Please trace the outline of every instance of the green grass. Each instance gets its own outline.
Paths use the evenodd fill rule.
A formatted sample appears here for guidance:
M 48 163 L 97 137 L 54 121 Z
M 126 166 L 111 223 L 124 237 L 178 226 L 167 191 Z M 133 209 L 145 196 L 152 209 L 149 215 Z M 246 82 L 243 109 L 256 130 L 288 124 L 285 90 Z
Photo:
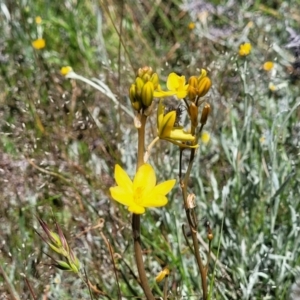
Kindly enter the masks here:
M 93 299 L 104 299 L 102 292 L 114 299 L 118 299 L 117 284 L 125 300 L 143 295 L 136 278 L 137 274 L 133 252 L 130 213 L 110 198 L 109 187 L 115 184 L 113 176 L 114 165 L 119 162 L 132 176 L 135 170 L 137 133 L 131 118 L 115 107 L 109 98 L 83 82 L 65 79 L 58 70 L 68 64 L 79 74 L 87 78 L 95 77 L 105 82 L 123 105 L 129 106 L 128 91 L 138 68 L 149 64 L 159 75 L 162 84 L 172 70 L 187 77 L 206 67 L 214 85 L 206 98 L 213 110 L 204 129 L 212 135 L 209 145 L 200 145 L 193 169 L 189 188 L 197 197 L 197 211 L 199 215 L 199 232 L 206 242 L 205 219 L 209 220 L 214 234 L 212 249 L 216 255 L 220 238 L 219 262 L 216 266 L 212 299 L 287 299 L 291 285 L 298 277 L 300 260 L 299 249 L 300 171 L 299 160 L 300 133 L 299 124 L 299 79 L 293 84 L 290 79 L 290 67 L 294 59 L 293 52 L 285 48 L 289 37 L 285 26 L 298 30 L 300 5 L 297 1 L 273 1 L 263 2 L 237 1 L 230 7 L 226 3 L 211 5 L 213 11 L 196 15 L 195 10 L 183 9 L 181 1 L 141 1 L 102 1 L 96 2 L 79 0 L 59 2 L 53 1 L 20 1 L 16 6 L 5 0 L 0 10 L 0 51 L 1 67 L 0 94 L 0 201 L 1 264 L 0 293 L 11 299 L 33 299 L 25 280 L 25 276 L 38 299 L 91 299 L 89 290 L 77 275 L 49 267 L 51 260 L 45 253 L 51 254 L 50 249 L 34 231 L 41 231 L 35 216 L 40 216 L 52 229 L 57 220 L 94 286 Z M 145 264 L 150 284 L 157 296 L 162 296 L 163 284 L 155 282 L 155 277 L 166 264 L 172 271 L 168 279 L 169 299 L 200 299 L 201 283 L 194 257 L 188 248 L 181 229 L 187 223 L 178 185 L 170 195 L 168 205 L 162 209 L 149 210 L 142 218 L 142 246 L 145 251 Z M 159 181 L 178 177 L 179 152 L 177 147 L 161 141 L 151 155 L 151 164 L 155 166 Z M 30 43 L 38 37 L 35 19 L 38 15 L 42 17 L 43 36 L 47 42 L 44 50 L 34 50 Z M 253 45 L 248 57 L 238 57 L 239 44 L 247 41 Z M 115 254 L 118 282 L 115 277 L 114 266 L 104 236 L 108 239 Z M 262 64 L 269 60 L 276 63 L 271 72 L 263 71 Z M 100 229 L 93 229 L 101 217 L 104 221 L 101 237 Z M 148 141 L 156 131 L 154 118 Z M 195 30 L 188 29 L 189 22 L 195 22 Z M 272 92 L 269 88 L 270 82 L 278 88 Z M 215 264 L 214 259 L 210 267 L 209 280 Z

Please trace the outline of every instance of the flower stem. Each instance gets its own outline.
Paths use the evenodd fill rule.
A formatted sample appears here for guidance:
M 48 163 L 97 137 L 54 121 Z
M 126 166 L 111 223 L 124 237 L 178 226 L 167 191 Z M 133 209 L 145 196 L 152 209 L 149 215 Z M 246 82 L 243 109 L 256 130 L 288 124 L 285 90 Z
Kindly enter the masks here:
M 200 272 L 201 278 L 202 287 L 203 295 L 203 300 L 207 300 L 207 270 L 206 266 L 203 265 L 203 262 L 200 256 L 200 248 L 198 239 L 197 234 L 197 224 L 196 219 L 195 212 L 194 208 L 189 208 L 187 201 L 188 194 L 187 191 L 187 186 L 195 155 L 195 149 L 191 149 L 189 164 L 185 175 L 183 180 L 181 184 L 182 190 L 183 199 L 184 201 L 186 214 L 189 225 L 191 232 L 195 257 L 197 262 L 198 268 Z M 181 169 L 180 172 L 181 174 Z
M 141 245 L 140 228 L 140 215 L 136 214 L 132 214 L 132 227 L 134 243 L 134 250 L 137 267 L 139 275 L 140 282 L 143 289 L 145 295 L 148 300 L 156 300 L 152 293 L 148 281 L 146 274 L 144 265 Z M 137 169 L 144 163 L 145 138 L 145 127 L 147 116 L 141 114 L 141 125 L 138 131 L 138 142 Z
M 147 118 L 148 117 L 143 114 L 141 116 L 141 125 L 138 129 L 138 149 L 137 162 L 136 171 L 138 170 L 140 166 L 144 163 L 144 159 L 145 143 L 145 127 Z

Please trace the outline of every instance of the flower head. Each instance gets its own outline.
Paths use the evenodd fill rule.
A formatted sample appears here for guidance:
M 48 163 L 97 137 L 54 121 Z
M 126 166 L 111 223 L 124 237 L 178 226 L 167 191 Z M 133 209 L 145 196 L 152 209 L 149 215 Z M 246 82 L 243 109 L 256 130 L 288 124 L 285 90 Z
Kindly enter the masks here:
M 182 127 L 174 127 L 176 120 L 176 111 L 171 111 L 166 114 L 164 114 L 164 108 L 162 100 L 161 100 L 158 107 L 157 114 L 157 125 L 158 135 L 160 139 L 164 139 L 170 141 L 170 142 L 175 141 L 194 141 L 195 137 L 189 133 L 185 132 Z
M 35 19 L 36 24 L 38 24 L 38 25 L 42 23 L 42 18 L 39 16 L 38 15 Z
M 252 47 L 250 43 L 243 43 L 245 44 L 241 44 L 239 48 L 239 55 L 242 56 L 246 56 L 250 54 Z
M 193 30 L 195 27 L 196 26 L 194 22 L 190 22 L 188 25 L 188 29 Z
M 73 71 L 72 67 L 68 66 L 63 66 L 65 67 L 62 67 L 60 71 L 61 75 L 65 76 L 72 71 Z
M 265 71 L 269 71 L 273 69 L 274 65 L 275 64 L 271 61 L 268 61 L 263 64 L 263 68 Z
M 32 40 L 32 45 L 34 49 L 39 50 L 45 48 L 46 44 L 45 40 L 42 38 L 38 38 L 40 39 L 37 39 L 33 41 Z
M 176 95 L 178 99 L 181 99 L 186 97 L 187 96 L 188 84 L 186 84 L 186 81 L 185 76 L 180 76 L 173 72 L 169 74 L 167 81 L 167 87 L 169 91 L 165 91 L 161 90 L 160 85 L 155 93 L 154 91 L 154 97 L 158 97 L 158 98 Z
M 272 83 L 269 83 L 269 90 L 272 92 L 274 92 L 279 88 Z
M 133 213 L 138 214 L 142 214 L 145 212 L 145 208 L 152 207 L 161 207 L 167 204 L 168 200 L 165 195 L 174 187 L 176 181 L 175 179 L 166 181 L 157 185 L 156 184 L 156 176 L 154 170 L 150 164 L 143 164 L 138 170 L 133 180 L 133 182 L 124 170 L 117 164 L 115 167 L 115 178 L 117 186 L 110 188 L 110 192 L 113 199 L 122 204 L 128 206 L 128 210 Z
M 205 132 L 202 132 L 201 136 L 201 140 L 205 145 L 209 143 L 210 139 L 210 134 L 208 132 L 204 131 Z

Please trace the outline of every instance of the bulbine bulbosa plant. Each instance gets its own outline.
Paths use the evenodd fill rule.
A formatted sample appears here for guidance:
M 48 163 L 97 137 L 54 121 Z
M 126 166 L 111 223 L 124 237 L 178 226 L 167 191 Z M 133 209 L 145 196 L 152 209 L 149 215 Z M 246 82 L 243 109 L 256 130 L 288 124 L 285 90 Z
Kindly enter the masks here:
M 199 74 L 186 80 L 185 76 L 180 76 L 175 73 L 170 73 L 166 84 L 167 90 L 162 89 L 159 80 L 158 74 L 153 71 L 151 67 L 143 67 L 138 70 L 136 78 L 129 88 L 129 96 L 132 108 L 127 108 L 124 104 L 120 104 L 121 109 L 132 116 L 132 109 L 134 113 L 134 124 L 138 133 L 136 157 L 136 172 L 132 180 L 123 168 L 118 164 L 114 167 L 115 186 L 110 187 L 110 194 L 112 199 L 127 207 L 132 214 L 132 232 L 134 247 L 134 252 L 140 283 L 147 299 L 151 300 L 155 299 L 145 270 L 141 243 L 141 226 L 146 223 L 141 220 L 147 208 L 165 206 L 168 201 L 167 195 L 177 183 L 180 187 L 186 216 L 189 228 L 187 231 L 183 225 L 183 234 L 188 247 L 194 256 L 199 272 L 204 300 L 208 299 L 208 285 L 207 280 L 211 249 L 210 245 L 213 235 L 211 228 L 207 224 L 207 238 L 209 246 L 207 257 L 204 261 L 200 254 L 200 246 L 198 238 L 198 230 L 199 218 L 196 214 L 197 198 L 195 194 L 188 191 L 188 186 L 195 156 L 203 128 L 207 121 L 210 111 L 210 104 L 203 99 L 211 87 L 212 83 L 205 70 L 201 70 Z M 157 184 L 155 171 L 150 162 L 154 147 L 160 140 L 164 140 L 178 146 L 179 168 L 178 180 L 172 178 Z M 68 78 L 78 79 L 90 84 L 112 99 L 116 103 L 117 101 L 108 87 L 100 81 L 91 81 L 77 74 L 69 67 L 64 67 L 60 72 Z M 146 145 L 147 136 L 146 125 L 152 115 L 156 116 L 156 130 L 154 138 L 150 143 Z M 157 282 L 164 280 L 170 273 L 170 269 L 164 268 L 156 278 Z M 172 107 L 168 107 L 165 98 L 176 98 L 178 102 Z M 182 159 L 183 152 L 189 152 L 187 166 Z M 182 115 L 185 110 L 189 124 L 182 124 Z M 165 300 L 167 296 L 167 289 L 164 289 Z

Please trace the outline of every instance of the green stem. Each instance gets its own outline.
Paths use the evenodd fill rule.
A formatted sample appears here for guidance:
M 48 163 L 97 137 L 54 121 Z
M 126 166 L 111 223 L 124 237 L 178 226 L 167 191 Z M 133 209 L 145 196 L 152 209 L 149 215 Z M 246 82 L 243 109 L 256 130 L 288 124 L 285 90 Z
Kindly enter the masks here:
M 185 176 L 181 185 L 182 189 L 183 200 L 184 200 L 186 214 L 191 232 L 194 250 L 194 253 L 200 273 L 201 277 L 202 288 L 203 294 L 203 300 L 207 300 L 207 271 L 200 256 L 200 249 L 199 242 L 197 236 L 197 223 L 194 221 L 196 220 L 194 208 L 189 208 L 188 206 L 187 199 L 188 195 L 187 190 L 188 179 L 189 179 L 195 155 L 195 149 L 191 149 L 189 164 Z M 193 218 L 191 218 L 191 214 L 193 214 Z
M 138 170 L 141 165 L 144 164 L 144 160 L 145 144 L 145 127 L 147 118 L 148 117 L 142 114 L 141 115 L 141 125 L 139 129 L 138 127 L 138 148 L 137 163 L 136 170 Z
M 145 295 L 148 300 L 156 300 L 152 293 L 148 281 L 146 274 L 144 265 L 142 252 L 141 243 L 140 230 L 141 232 L 140 223 L 140 215 L 136 214 L 132 214 L 132 227 L 134 243 L 134 250 L 137 267 L 139 275 L 140 282 L 143 289 Z M 141 126 L 138 130 L 138 142 L 137 169 L 144 163 L 145 137 L 145 127 L 147 116 L 141 114 Z

